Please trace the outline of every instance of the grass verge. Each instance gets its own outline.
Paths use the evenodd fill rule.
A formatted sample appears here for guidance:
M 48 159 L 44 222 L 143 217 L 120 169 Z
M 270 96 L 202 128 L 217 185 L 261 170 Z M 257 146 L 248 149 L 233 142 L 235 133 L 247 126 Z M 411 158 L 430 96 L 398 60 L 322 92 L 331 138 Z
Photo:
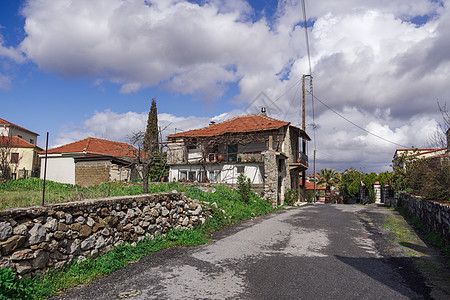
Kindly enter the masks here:
M 205 224 L 192 230 L 170 230 L 165 236 L 157 235 L 153 240 L 147 239 L 134 245 L 123 244 L 95 259 L 91 257 L 79 263 L 75 262 L 59 270 L 51 270 L 47 274 L 39 275 L 29 278 L 18 279 L 9 269 L 0 269 L 0 280 L 4 277 L 8 279 L 7 284 L 0 284 L 0 299 L 44 299 L 62 292 L 67 289 L 82 284 L 86 284 L 124 267 L 131 262 L 137 261 L 152 252 L 176 246 L 194 246 L 208 242 L 207 235 L 216 230 L 253 217 L 269 213 L 273 211 L 272 205 L 254 193 L 250 192 L 250 202 L 241 201 L 239 193 L 224 186 L 218 186 L 215 193 L 206 193 L 194 187 L 187 187 L 174 183 L 161 183 L 150 188 L 152 192 L 168 192 L 174 190 L 185 192 L 188 197 L 205 202 L 216 203 L 218 208 L 211 205 L 212 215 Z
M 434 232 L 428 231 L 420 219 L 415 217 L 411 217 L 402 207 L 397 207 L 395 210 L 399 212 L 400 215 L 410 224 L 416 229 L 420 231 L 424 236 L 426 242 L 435 247 L 441 250 L 447 259 L 447 263 L 450 267 L 450 245 L 446 242 L 444 238 L 438 234 Z

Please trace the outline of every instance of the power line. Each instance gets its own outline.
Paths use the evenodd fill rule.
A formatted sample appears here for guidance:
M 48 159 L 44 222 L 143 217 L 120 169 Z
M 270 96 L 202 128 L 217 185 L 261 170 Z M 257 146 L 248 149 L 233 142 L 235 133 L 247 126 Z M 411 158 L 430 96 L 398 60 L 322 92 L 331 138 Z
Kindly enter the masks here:
M 332 108 L 317 97 L 316 96 L 312 96 L 315 97 L 313 98 L 319 101 L 320 103 L 333 112 L 340 117 L 356 127 L 365 132 L 376 137 L 385 141 L 392 144 L 399 146 L 403 148 L 408 148 L 408 147 L 389 140 L 383 137 L 369 131 L 357 124 L 347 118 Z
M 307 24 L 306 9 L 305 0 L 302 0 L 302 5 L 303 17 L 305 33 L 306 45 L 309 64 L 309 75 L 312 75 L 311 70 L 312 70 L 311 65 L 311 60 L 309 43 L 309 39 L 307 29 Z
M 294 102 L 298 92 L 300 85 L 298 85 L 295 93 L 291 101 L 289 108 L 286 112 L 283 118 L 284 120 L 291 109 L 292 106 Z

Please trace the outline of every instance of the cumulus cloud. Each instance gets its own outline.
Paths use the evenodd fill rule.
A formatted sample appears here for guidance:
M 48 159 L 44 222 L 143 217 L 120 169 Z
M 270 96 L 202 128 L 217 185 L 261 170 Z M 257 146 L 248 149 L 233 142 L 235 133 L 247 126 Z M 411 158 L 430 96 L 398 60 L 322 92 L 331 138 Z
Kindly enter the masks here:
M 58 146 L 82 139 L 88 137 L 93 137 L 106 139 L 116 141 L 128 142 L 133 133 L 145 131 L 147 123 L 148 112 L 138 113 L 134 112 L 120 113 L 113 112 L 109 109 L 101 112 L 95 112 L 93 115 L 83 122 L 81 126 L 77 125 L 67 125 L 60 131 L 52 147 Z M 206 126 L 212 120 L 208 117 L 181 117 L 166 113 L 160 113 L 158 116 L 158 123 L 163 135 L 163 141 L 169 135 L 174 133 Z M 214 119 L 222 121 L 223 117 L 219 116 Z

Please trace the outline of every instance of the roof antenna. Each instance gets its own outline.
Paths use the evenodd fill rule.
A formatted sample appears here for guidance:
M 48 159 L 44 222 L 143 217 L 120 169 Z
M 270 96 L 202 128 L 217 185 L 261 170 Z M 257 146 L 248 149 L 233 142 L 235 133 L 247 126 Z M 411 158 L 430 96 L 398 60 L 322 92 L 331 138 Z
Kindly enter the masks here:
M 261 113 L 265 115 L 266 115 L 266 108 L 264 107 L 261 108 Z

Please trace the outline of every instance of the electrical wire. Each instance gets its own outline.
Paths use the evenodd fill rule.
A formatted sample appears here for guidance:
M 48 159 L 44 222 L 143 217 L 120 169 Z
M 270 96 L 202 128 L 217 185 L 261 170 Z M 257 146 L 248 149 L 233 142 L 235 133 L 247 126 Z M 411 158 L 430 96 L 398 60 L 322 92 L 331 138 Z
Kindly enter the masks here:
M 289 108 L 286 112 L 283 118 L 283 120 L 286 119 L 287 115 L 291 109 L 292 106 L 294 102 L 297 95 L 298 91 L 300 87 L 300 85 L 298 85 L 295 93 L 291 101 Z
M 408 148 L 408 147 L 389 140 L 383 137 L 371 132 L 367 130 L 361 126 L 355 123 L 344 116 L 332 108 L 316 96 L 313 96 L 314 98 L 327 108 L 333 112 L 340 117 L 356 127 L 365 132 L 380 139 L 392 144 L 399 146 L 403 148 Z
M 302 5 L 303 19 L 305 32 L 305 36 L 307 52 L 309 65 L 309 75 L 313 76 L 312 75 L 311 61 L 310 48 L 309 40 L 307 28 L 307 22 L 306 9 L 305 0 L 302 0 Z

